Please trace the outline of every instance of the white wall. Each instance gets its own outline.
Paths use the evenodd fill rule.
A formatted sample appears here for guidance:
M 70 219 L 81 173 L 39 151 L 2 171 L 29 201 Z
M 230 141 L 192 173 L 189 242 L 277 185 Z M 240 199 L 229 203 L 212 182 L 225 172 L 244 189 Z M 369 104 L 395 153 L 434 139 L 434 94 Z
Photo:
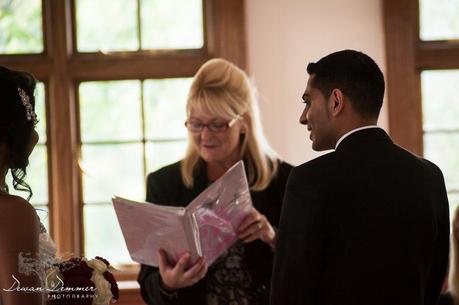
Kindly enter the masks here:
M 316 61 L 327 54 L 344 49 L 355 49 L 363 52 L 374 58 L 384 73 L 385 69 L 385 53 L 382 4 L 379 0 L 246 0 L 246 24 L 248 53 L 248 70 L 258 89 L 260 97 L 260 105 L 264 129 L 269 141 L 275 150 L 286 160 L 296 165 L 313 158 L 319 154 L 312 151 L 306 127 L 299 124 L 298 120 L 303 107 L 301 100 L 308 77 L 306 70 L 307 63 Z M 387 107 L 385 102 L 379 122 L 379 125 L 387 130 Z

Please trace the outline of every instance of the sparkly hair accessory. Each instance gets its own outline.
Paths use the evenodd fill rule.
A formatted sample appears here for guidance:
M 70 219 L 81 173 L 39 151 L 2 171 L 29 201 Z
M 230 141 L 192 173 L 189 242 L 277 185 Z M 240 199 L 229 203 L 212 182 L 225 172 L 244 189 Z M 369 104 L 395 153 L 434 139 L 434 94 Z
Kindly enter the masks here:
M 18 88 L 19 95 L 23 104 L 26 109 L 26 116 L 28 121 L 32 121 L 35 123 L 37 123 L 37 117 L 34 111 L 31 102 L 30 104 L 30 99 L 26 92 L 21 88 Z

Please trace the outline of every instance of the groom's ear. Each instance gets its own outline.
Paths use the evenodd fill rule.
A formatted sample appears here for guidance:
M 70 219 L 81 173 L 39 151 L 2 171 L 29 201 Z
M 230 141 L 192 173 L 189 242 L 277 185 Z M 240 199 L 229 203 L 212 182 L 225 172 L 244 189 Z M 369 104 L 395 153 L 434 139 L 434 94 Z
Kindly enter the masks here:
M 333 89 L 330 95 L 328 103 L 328 110 L 331 115 L 335 117 L 342 113 L 343 110 L 345 105 L 345 98 L 343 92 L 339 89 L 334 88 L 336 89 Z

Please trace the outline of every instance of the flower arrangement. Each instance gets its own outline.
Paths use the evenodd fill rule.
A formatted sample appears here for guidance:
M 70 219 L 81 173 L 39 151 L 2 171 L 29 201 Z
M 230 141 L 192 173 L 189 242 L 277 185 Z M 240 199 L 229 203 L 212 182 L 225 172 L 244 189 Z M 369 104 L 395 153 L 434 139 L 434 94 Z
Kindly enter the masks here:
M 119 290 L 115 279 L 110 271 L 114 270 L 110 265 L 108 261 L 101 257 L 97 256 L 91 260 L 76 257 L 53 264 L 53 266 L 47 270 L 46 280 L 46 284 L 48 292 L 48 304 L 53 305 L 107 305 L 115 302 L 119 297 Z

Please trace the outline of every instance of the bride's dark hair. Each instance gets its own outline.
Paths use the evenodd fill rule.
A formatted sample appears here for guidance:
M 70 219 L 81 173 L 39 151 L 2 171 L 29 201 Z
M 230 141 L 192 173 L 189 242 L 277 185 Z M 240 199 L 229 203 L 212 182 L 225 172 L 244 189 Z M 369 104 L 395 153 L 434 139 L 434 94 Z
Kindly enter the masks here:
M 36 85 L 36 81 L 33 76 L 25 72 L 10 70 L 4 67 L 0 66 L 0 144 L 4 149 L 4 160 L 7 168 L 11 170 L 11 174 L 13 179 L 13 188 L 19 191 L 24 191 L 28 193 L 28 200 L 32 195 L 32 191 L 29 185 L 25 182 L 26 172 L 26 168 L 28 164 L 29 147 L 36 120 L 30 118 L 30 110 L 28 112 L 19 93 L 18 88 L 24 90 L 28 97 L 33 111 L 35 107 L 34 90 Z

